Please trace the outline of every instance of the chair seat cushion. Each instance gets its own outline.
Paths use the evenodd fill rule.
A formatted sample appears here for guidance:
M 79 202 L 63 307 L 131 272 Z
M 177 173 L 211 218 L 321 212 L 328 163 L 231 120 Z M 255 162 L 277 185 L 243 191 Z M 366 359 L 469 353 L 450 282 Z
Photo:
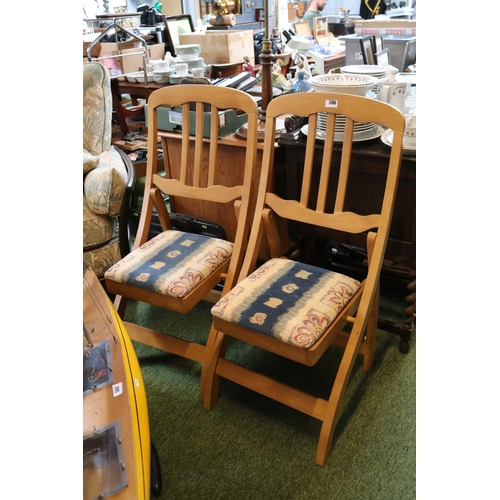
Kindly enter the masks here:
M 356 280 L 338 273 L 285 259 L 271 259 L 242 281 L 215 304 L 211 311 L 213 316 L 299 347 L 308 348 L 314 345 L 360 287 L 360 283 Z
M 178 298 L 184 297 L 228 260 L 232 254 L 233 248 L 233 243 L 221 239 L 174 230 L 170 230 L 160 234 L 132 252 L 106 272 L 106 279 Z

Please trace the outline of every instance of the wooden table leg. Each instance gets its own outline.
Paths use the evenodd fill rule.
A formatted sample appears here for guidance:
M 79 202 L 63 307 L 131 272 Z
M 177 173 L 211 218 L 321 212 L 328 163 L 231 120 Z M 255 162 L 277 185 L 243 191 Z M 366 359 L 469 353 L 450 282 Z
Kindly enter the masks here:
M 379 319 L 378 324 L 378 328 L 398 335 L 400 339 L 399 346 L 399 351 L 404 354 L 409 353 L 411 336 L 415 324 L 416 314 L 416 279 L 413 279 L 407 286 L 408 293 L 405 298 L 408 305 L 404 310 L 405 319 L 401 323 L 397 323 L 382 319 Z M 416 278 L 415 270 L 411 270 L 410 275 L 412 278 Z
M 122 105 L 121 99 L 121 95 L 119 91 L 118 80 L 112 78 L 111 83 L 113 106 L 115 111 L 122 135 L 123 136 L 129 133 L 129 130 L 127 122 L 127 116 L 132 117 L 136 117 L 144 114 L 144 106 L 139 105 L 126 108 Z M 137 102 L 137 99 L 131 95 L 132 103 Z

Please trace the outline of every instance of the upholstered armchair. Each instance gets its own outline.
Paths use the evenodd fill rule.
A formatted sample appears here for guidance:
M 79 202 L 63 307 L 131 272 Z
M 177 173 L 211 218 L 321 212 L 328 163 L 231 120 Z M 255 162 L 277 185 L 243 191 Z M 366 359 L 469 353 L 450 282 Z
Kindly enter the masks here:
M 133 165 L 125 153 L 112 145 L 112 100 L 109 70 L 99 62 L 83 63 L 83 259 L 92 268 L 100 280 L 103 276 L 106 270 L 130 252 L 128 233 L 127 216 L 130 195 L 135 178 Z

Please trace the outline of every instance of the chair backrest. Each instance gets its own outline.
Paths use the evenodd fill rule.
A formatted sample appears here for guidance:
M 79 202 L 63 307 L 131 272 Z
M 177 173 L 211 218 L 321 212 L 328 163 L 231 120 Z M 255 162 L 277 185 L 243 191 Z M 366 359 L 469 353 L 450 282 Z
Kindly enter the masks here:
M 112 125 L 112 113 L 113 109 L 109 70 L 102 64 L 98 62 L 83 63 L 83 149 L 96 156 L 111 148 Z
M 249 210 L 254 208 L 250 203 L 252 182 L 255 178 L 258 119 L 258 108 L 254 99 L 248 94 L 231 88 L 203 85 L 177 85 L 159 89 L 151 94 L 147 102 L 148 122 L 148 153 L 146 173 L 145 194 L 135 244 L 135 248 L 147 242 L 153 207 L 158 211 L 163 230 L 171 229 L 168 216 L 160 191 L 172 197 L 180 197 L 184 199 L 221 204 L 223 210 L 233 210 L 238 221 L 234 239 L 235 249 L 242 249 L 244 239 L 248 237 L 249 224 Z M 238 110 L 248 115 L 248 128 L 244 166 L 236 166 L 242 173 L 241 182 L 231 185 L 227 185 L 227 176 L 220 175 L 218 157 L 218 138 L 220 122 L 220 112 L 228 109 Z M 156 153 L 158 144 L 158 112 L 164 112 L 169 108 L 180 108 L 182 113 L 181 153 L 180 158 L 168 158 L 168 146 L 165 137 L 161 138 L 163 152 L 167 159 L 166 164 L 176 162 L 180 168 L 168 169 L 166 178 L 158 174 L 158 157 Z M 228 276 L 233 276 L 235 270 L 240 268 L 244 252 L 238 252 L 232 256 Z M 210 124 L 210 138 L 204 137 L 207 119 Z
M 376 233 L 375 244 L 367 243 L 367 248 L 372 249 L 371 260 L 377 265 L 369 267 L 366 286 L 376 286 L 385 252 L 392 215 L 402 153 L 402 141 L 404 130 L 404 117 L 400 111 L 390 105 L 369 98 L 345 94 L 314 92 L 285 95 L 271 101 L 266 111 L 266 125 L 262 172 L 248 250 L 241 273 L 241 279 L 254 270 L 261 238 L 265 235 L 258 215 L 264 215 L 269 208 L 282 219 L 308 225 L 321 226 L 329 230 L 351 233 Z M 349 207 L 345 208 L 350 170 L 350 162 L 353 146 L 365 129 L 381 126 L 394 130 L 392 149 L 390 154 L 384 195 L 379 209 L 373 213 L 356 213 L 355 202 L 358 196 L 349 196 Z M 307 134 L 303 171 L 299 176 L 299 195 L 297 200 L 280 197 L 272 190 L 273 165 L 275 142 L 276 118 L 289 113 L 302 117 L 308 117 Z M 274 257 L 281 256 L 280 245 L 270 241 L 270 247 Z M 267 232 L 268 238 L 274 238 L 279 234 L 278 230 Z M 323 144 L 323 148 L 315 147 L 320 140 Z M 334 151 L 342 149 L 340 155 L 334 155 Z M 360 191 L 359 198 L 369 195 Z M 332 169 L 332 162 L 340 158 Z M 374 128 L 374 137 L 379 129 Z

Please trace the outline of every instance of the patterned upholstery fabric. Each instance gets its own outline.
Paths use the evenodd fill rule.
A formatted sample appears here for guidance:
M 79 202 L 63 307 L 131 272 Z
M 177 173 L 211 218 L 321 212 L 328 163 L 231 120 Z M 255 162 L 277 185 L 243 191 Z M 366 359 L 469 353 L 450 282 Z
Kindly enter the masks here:
M 83 175 L 85 175 L 86 174 L 97 166 L 99 162 L 99 157 L 97 156 L 92 155 L 88 152 L 85 150 L 83 150 Z
M 119 244 L 119 238 L 116 236 L 103 245 L 83 252 L 83 259 L 93 270 L 98 277 L 102 277 L 107 269 L 108 269 L 121 258 Z
M 105 215 L 101 215 L 97 214 L 89 208 L 85 195 L 83 198 L 83 249 L 87 250 L 104 244 L 110 240 L 116 235 L 118 224 L 116 218 Z
M 318 340 L 359 288 L 360 282 L 341 274 L 285 259 L 272 259 L 259 268 L 223 297 L 212 309 L 213 315 L 231 323 L 237 324 L 296 346 L 309 348 Z
M 93 62 L 83 64 L 83 149 L 93 155 L 97 156 L 103 152 L 109 150 L 111 146 L 112 120 L 112 98 L 108 68 L 99 63 Z
M 84 259 L 92 268 L 100 279 L 106 270 L 121 258 L 117 234 L 119 213 L 128 175 L 126 168 L 119 154 L 111 145 L 112 119 L 112 96 L 108 69 L 99 62 L 83 63 L 83 243 Z
M 112 217 L 117 217 L 120 212 L 121 204 L 127 181 L 128 174 L 122 159 L 117 151 L 114 148 L 99 155 L 99 164 L 85 175 L 84 180 L 84 194 L 91 210 L 96 214 L 108 215 Z
M 111 280 L 122 283 L 128 283 L 137 287 L 178 298 L 183 298 L 217 269 L 232 255 L 233 243 L 223 240 L 202 235 L 187 233 L 175 230 L 171 230 L 160 234 L 132 252 L 121 261 L 110 268 L 105 274 L 105 278 Z

